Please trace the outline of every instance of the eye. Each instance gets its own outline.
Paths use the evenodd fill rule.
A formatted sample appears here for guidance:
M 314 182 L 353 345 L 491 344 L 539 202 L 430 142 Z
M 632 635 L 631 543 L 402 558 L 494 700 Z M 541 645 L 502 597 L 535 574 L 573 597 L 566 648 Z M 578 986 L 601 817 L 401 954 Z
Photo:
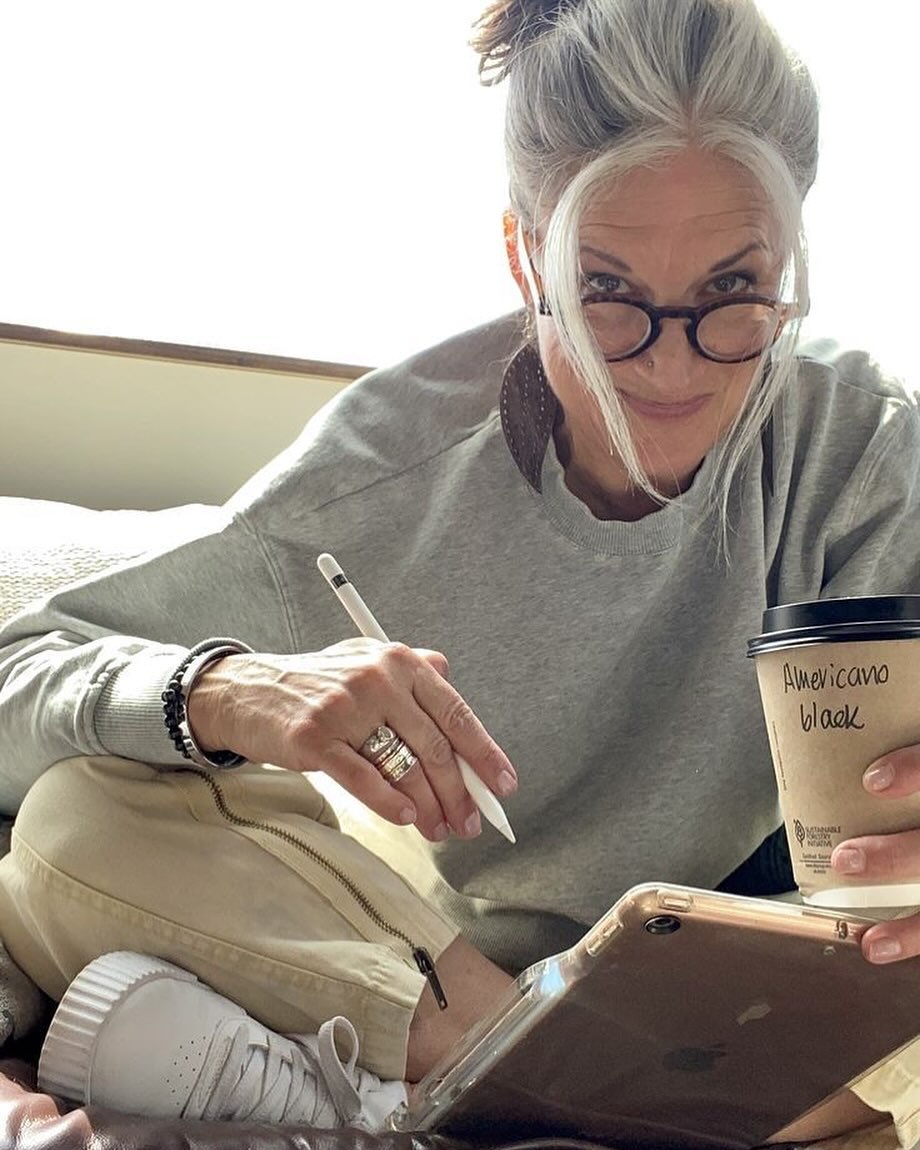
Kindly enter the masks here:
M 582 280 L 584 293 L 622 294 L 629 290 L 627 285 L 620 277 L 610 273 L 584 273 Z
M 709 283 L 709 289 L 719 295 L 730 295 L 739 294 L 750 289 L 756 283 L 756 278 L 748 272 L 727 272 L 721 274 Z

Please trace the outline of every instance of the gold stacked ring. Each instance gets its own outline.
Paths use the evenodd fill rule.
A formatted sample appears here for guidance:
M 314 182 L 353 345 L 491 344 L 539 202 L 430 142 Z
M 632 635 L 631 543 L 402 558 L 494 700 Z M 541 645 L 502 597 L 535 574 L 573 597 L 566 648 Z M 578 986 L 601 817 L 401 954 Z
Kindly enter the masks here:
M 394 784 L 406 775 L 419 762 L 418 758 L 407 744 L 389 726 L 381 725 L 376 728 L 362 745 L 359 752 L 371 762 L 387 782 Z

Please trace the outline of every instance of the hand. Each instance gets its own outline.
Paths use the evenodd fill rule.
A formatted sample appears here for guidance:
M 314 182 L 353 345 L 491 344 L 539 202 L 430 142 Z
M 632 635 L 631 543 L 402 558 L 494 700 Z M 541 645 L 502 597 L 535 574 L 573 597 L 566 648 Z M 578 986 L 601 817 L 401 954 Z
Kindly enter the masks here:
M 465 788 L 453 755 L 461 754 L 494 792 L 505 796 L 516 788 L 515 770 L 466 703 L 447 680 L 448 663 L 441 653 L 363 638 L 348 640 L 318 652 L 293 655 L 245 654 L 226 656 L 209 665 L 196 681 L 187 700 L 189 724 L 202 750 L 229 749 L 255 762 L 265 762 L 295 771 L 323 771 L 384 819 L 400 824 L 414 823 L 427 839 L 440 842 L 453 830 L 464 838 L 481 832 L 480 814 Z M 393 728 L 421 761 L 393 786 L 358 751 L 372 731 L 383 723 Z
M 841 875 L 857 875 L 883 883 L 920 881 L 920 829 L 896 833 L 860 836 L 837 845 L 831 856 L 832 867 Z M 891 752 L 872 764 L 863 774 L 863 786 L 882 801 L 920 794 L 920 744 Z M 905 918 L 887 921 L 867 929 L 861 940 L 863 952 L 870 961 L 884 963 L 920 955 L 920 913 Z

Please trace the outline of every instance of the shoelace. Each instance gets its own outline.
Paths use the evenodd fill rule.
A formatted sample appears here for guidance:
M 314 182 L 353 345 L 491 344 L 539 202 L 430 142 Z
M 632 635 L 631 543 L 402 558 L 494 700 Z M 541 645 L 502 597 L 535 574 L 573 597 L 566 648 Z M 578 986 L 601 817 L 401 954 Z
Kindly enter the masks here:
M 251 1029 L 243 1022 L 215 1041 L 184 1112 L 187 1117 L 283 1122 L 301 1122 L 326 1129 L 347 1125 L 359 1116 L 363 1105 L 354 1081 L 358 1049 L 357 1035 L 351 1023 L 340 1015 L 322 1025 L 315 1040 L 316 1051 L 300 1036 L 283 1037 L 265 1030 L 264 1038 L 254 1039 Z M 346 1033 L 352 1048 L 347 1064 L 342 1063 L 335 1046 L 336 1030 Z

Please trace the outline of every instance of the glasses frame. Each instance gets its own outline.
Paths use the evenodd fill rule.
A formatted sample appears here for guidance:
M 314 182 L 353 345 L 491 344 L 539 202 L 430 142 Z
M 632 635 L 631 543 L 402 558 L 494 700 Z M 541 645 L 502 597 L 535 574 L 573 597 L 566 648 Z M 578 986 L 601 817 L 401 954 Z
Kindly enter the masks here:
M 774 297 L 753 295 L 713 301 L 698 308 L 682 307 L 657 307 L 641 300 L 608 293 L 591 293 L 581 298 L 581 305 L 612 303 L 627 304 L 644 312 L 650 322 L 650 328 L 646 338 L 639 346 L 627 354 L 618 356 L 605 356 L 606 362 L 622 362 L 636 357 L 653 345 L 661 335 L 663 319 L 684 319 L 688 322 L 684 329 L 688 342 L 693 350 L 707 360 L 720 363 L 742 363 L 758 358 L 778 339 L 784 325 L 786 308 Z M 777 328 L 770 343 L 753 353 L 739 357 L 720 357 L 707 352 L 698 342 L 697 331 L 702 320 L 714 311 L 730 307 L 751 304 L 766 306 L 778 314 Z M 542 294 L 539 299 L 539 313 L 548 317 L 552 314 Z

